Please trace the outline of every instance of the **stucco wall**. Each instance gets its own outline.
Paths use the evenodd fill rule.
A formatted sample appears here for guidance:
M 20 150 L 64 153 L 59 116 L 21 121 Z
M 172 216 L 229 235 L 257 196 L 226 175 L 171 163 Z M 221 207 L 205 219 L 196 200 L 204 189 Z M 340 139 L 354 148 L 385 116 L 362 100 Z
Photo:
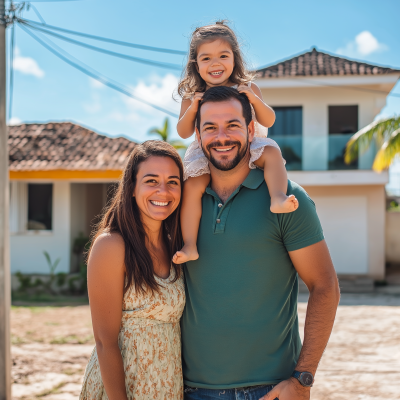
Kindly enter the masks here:
M 53 261 L 58 258 L 62 258 L 57 268 L 56 272 L 69 272 L 70 266 L 70 250 L 71 246 L 70 229 L 70 183 L 65 181 L 54 181 L 53 186 L 53 230 L 50 232 L 26 232 L 12 233 L 10 239 L 11 261 L 11 273 L 19 271 L 26 273 L 48 273 L 49 271 L 43 252 L 47 251 L 50 255 Z
M 386 261 L 393 263 L 400 264 L 400 212 L 387 212 L 386 215 Z
M 325 230 L 326 238 L 338 275 L 366 275 L 374 279 L 383 279 L 385 272 L 385 193 L 383 185 L 366 185 L 364 186 L 338 186 L 320 187 L 312 186 L 304 187 L 316 204 L 317 209 L 322 225 Z
M 283 88 L 285 87 L 261 89 L 263 96 L 265 102 L 272 106 L 302 106 L 303 110 L 303 170 L 326 170 L 328 165 L 328 106 L 333 105 L 358 105 L 359 129 L 372 122 L 375 117 L 386 104 L 386 99 L 384 94 L 371 93 L 367 91 L 360 91 L 347 88 L 340 88 L 318 87 L 295 88 L 295 87 Z M 370 151 L 361 156 L 359 163 L 359 167 L 363 169 L 370 169 L 372 165 L 374 151 Z

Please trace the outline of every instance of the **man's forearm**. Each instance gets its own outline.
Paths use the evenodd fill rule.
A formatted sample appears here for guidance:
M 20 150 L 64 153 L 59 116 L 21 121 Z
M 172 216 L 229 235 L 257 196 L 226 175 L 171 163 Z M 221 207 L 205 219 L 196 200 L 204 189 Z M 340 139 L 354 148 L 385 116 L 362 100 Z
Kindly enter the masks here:
M 311 372 L 314 376 L 321 358 L 329 339 L 332 330 L 340 295 L 337 280 L 328 286 L 313 288 L 310 293 L 307 309 L 304 332 L 304 338 L 303 345 L 296 368 L 299 371 L 306 371 Z

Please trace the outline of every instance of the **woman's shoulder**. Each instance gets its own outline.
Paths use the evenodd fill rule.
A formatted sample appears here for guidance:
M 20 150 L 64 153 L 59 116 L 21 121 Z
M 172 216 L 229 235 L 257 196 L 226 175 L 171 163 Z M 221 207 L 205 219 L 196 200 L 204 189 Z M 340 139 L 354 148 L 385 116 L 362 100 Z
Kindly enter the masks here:
M 115 232 L 104 232 L 96 237 L 90 252 L 90 258 L 95 258 L 107 260 L 110 257 L 116 260 L 120 259 L 123 260 L 125 255 L 125 245 L 124 241 L 122 237 L 119 233 Z

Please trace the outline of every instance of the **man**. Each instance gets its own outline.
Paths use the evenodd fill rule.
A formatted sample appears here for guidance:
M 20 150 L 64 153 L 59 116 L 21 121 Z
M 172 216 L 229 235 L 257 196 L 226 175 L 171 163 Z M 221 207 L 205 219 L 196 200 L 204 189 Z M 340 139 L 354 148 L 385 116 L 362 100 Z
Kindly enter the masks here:
M 291 214 L 271 214 L 270 209 L 270 198 L 262 171 L 249 169 L 249 143 L 253 140 L 254 130 L 250 105 L 246 96 L 229 87 L 214 87 L 205 92 L 197 114 L 196 131 L 197 139 L 210 163 L 211 182 L 202 199 L 203 212 L 198 237 L 199 260 L 186 263 L 185 270 L 187 301 L 181 323 L 185 400 L 212 399 L 245 400 L 305 400 L 310 398 L 310 390 L 318 364 L 329 339 L 339 299 L 338 282 L 315 209 L 315 205 L 302 188 L 293 182 L 288 181 L 288 194 L 294 194 L 299 202 L 299 208 Z M 303 347 L 299 338 L 297 309 L 298 273 L 310 291 L 305 327 Z

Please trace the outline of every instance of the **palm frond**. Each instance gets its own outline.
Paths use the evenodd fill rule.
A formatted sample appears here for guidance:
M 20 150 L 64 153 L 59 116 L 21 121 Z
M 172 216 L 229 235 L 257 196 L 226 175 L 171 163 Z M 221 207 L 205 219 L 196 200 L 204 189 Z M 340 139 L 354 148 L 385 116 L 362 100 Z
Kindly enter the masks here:
M 348 164 L 357 159 L 359 155 L 365 152 L 373 142 L 377 143 L 379 147 L 390 137 L 391 133 L 400 127 L 400 116 L 397 116 L 389 118 L 382 119 L 373 122 L 354 134 L 347 143 L 345 155 L 345 162 Z
M 161 140 L 168 142 L 169 132 L 169 120 L 167 117 L 165 120 L 162 128 L 153 128 L 148 131 L 148 134 L 156 134 L 161 137 Z
M 385 141 L 381 148 L 378 152 L 375 158 L 373 166 L 374 170 L 379 172 L 385 169 L 389 168 L 395 157 L 400 154 L 400 128 L 392 133 L 387 141 Z
M 167 142 L 172 145 L 175 149 L 179 150 L 182 149 L 186 149 L 187 147 L 182 141 L 178 140 L 171 140 Z

